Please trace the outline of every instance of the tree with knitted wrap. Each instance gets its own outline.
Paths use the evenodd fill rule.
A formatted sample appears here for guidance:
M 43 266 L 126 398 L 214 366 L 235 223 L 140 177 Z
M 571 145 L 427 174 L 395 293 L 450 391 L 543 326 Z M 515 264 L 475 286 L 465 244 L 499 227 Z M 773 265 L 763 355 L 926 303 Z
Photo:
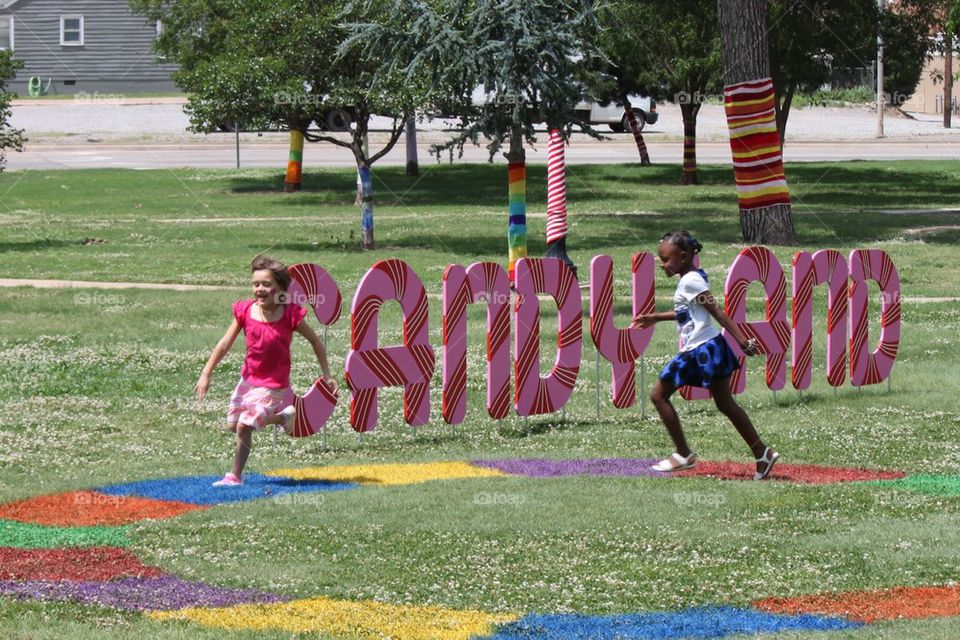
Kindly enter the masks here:
M 722 45 L 721 49 L 724 69 L 724 95 L 739 205 L 742 236 L 746 243 L 796 245 L 788 187 L 782 161 L 782 152 L 776 124 L 774 91 L 770 73 L 766 15 L 766 0 L 717 0 Z
M 585 83 L 580 76 L 590 66 L 584 63 L 597 54 L 595 40 L 597 28 L 593 0 L 477 0 L 465 3 L 452 0 L 394 0 L 387 5 L 359 0 L 350 5 L 354 15 L 363 16 L 350 27 L 352 43 L 376 51 L 386 68 L 402 67 L 411 78 L 424 77 L 430 79 L 418 109 L 425 113 L 455 114 L 460 120 L 460 129 L 447 141 L 433 147 L 434 154 L 461 152 L 468 141 L 479 145 L 481 137 L 486 138 L 491 161 L 501 150 L 508 163 L 509 214 L 508 231 L 509 270 L 512 277 L 515 262 L 527 255 L 526 200 L 526 144 L 536 142 L 535 123 L 544 122 L 549 129 L 566 130 L 575 125 L 590 130 L 573 116 L 575 106 L 583 97 Z
M 357 201 L 361 208 L 361 244 L 364 249 L 374 249 L 371 165 L 393 148 L 403 131 L 407 102 L 418 87 L 381 71 L 377 58 L 337 56 L 346 34 L 343 28 L 345 0 L 275 0 L 271 2 L 239 2 L 235 0 L 130 0 L 133 10 L 164 25 L 155 47 L 166 59 L 180 66 L 173 79 L 188 96 L 187 108 L 193 131 L 212 132 L 223 124 L 240 124 L 248 130 L 287 130 L 290 134 L 290 150 L 283 190 L 300 190 L 304 142 L 327 142 L 350 150 L 356 162 L 358 173 Z M 366 143 L 370 117 L 373 113 L 394 115 L 392 130 L 381 149 L 371 153 Z M 348 114 L 354 124 L 334 122 L 336 114 Z M 342 129 L 347 135 L 333 136 L 329 131 Z

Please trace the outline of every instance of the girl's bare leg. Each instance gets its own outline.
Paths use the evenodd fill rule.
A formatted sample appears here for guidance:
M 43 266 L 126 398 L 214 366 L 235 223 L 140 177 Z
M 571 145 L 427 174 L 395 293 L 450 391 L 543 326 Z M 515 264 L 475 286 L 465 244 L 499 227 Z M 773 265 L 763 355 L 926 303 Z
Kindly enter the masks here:
M 755 458 L 760 459 L 766 450 L 766 446 L 756 431 L 754 426 L 746 413 L 734 399 L 729 387 L 729 377 L 715 381 L 710 390 L 713 395 L 716 406 L 731 422 L 751 450 Z M 763 471 L 760 467 L 762 463 L 757 463 L 758 471 Z
M 689 448 L 677 414 L 669 398 L 678 389 L 672 384 L 658 379 L 651 392 L 651 399 L 674 444 L 676 453 L 686 458 L 692 453 Z
M 248 458 L 252 445 L 252 436 L 253 428 L 249 425 L 243 424 L 239 424 L 236 431 L 237 437 L 237 444 L 233 469 L 234 476 L 240 478 Z

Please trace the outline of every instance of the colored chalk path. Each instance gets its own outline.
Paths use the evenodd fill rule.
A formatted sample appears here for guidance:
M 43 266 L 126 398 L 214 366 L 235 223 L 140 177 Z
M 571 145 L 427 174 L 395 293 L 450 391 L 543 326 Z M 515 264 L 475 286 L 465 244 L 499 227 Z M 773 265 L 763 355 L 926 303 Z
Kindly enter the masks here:
M 243 487 L 212 487 L 213 475 L 154 479 L 24 499 L 0 505 L 0 597 L 38 601 L 67 601 L 143 612 L 157 620 L 187 620 L 206 627 L 236 630 L 273 629 L 292 633 L 315 632 L 361 638 L 429 639 L 433 640 L 622 639 L 724 638 L 729 636 L 851 629 L 878 621 L 960 615 L 960 587 L 949 585 L 770 598 L 754 602 L 751 608 L 712 606 L 675 611 L 599 615 L 535 613 L 526 615 L 364 601 L 333 600 L 322 596 L 293 600 L 280 594 L 186 581 L 144 564 L 129 549 L 128 525 L 145 520 L 170 518 L 219 505 L 303 493 L 356 490 L 366 486 L 397 486 L 430 482 L 513 477 L 554 478 L 577 476 L 635 477 L 679 482 L 688 477 L 738 481 L 752 479 L 753 465 L 731 462 L 701 462 L 694 469 L 670 475 L 651 471 L 654 459 L 604 458 L 567 460 L 512 459 L 318 467 L 279 470 L 245 476 Z M 781 464 L 775 468 L 774 481 L 807 484 L 859 482 L 873 486 L 943 496 L 960 496 L 960 476 L 907 475 L 902 472 Z

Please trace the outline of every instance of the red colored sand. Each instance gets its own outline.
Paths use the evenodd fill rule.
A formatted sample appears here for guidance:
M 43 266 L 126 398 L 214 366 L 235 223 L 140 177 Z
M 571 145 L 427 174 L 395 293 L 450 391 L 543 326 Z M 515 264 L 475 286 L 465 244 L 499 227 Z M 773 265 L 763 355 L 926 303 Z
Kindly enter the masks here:
M 896 587 L 891 589 L 833 594 L 817 594 L 792 598 L 771 598 L 753 602 L 755 607 L 769 612 L 786 614 L 813 613 L 844 616 L 850 619 L 867 623 L 886 620 L 911 619 L 960 616 L 960 586 L 947 587 Z
M 78 491 L 37 497 L 0 505 L 0 519 L 14 520 L 20 522 L 54 526 L 123 525 L 147 519 L 166 519 L 207 507 L 179 502 L 124 496 L 116 496 L 88 491 Z
M 98 547 L 59 549 L 23 549 L 7 547 L 0 547 L 0 580 L 104 581 L 118 578 L 137 577 L 159 577 L 164 575 L 160 569 L 144 565 L 136 556 L 127 550 L 115 547 Z
M 802 464 L 795 465 L 777 463 L 769 479 L 806 484 L 825 484 L 845 482 L 884 480 L 903 478 L 906 474 L 896 471 L 882 471 L 832 467 Z M 674 473 L 678 476 L 705 476 L 728 480 L 752 480 L 756 469 L 755 464 L 749 464 L 730 462 L 705 462 L 698 462 L 694 469 Z

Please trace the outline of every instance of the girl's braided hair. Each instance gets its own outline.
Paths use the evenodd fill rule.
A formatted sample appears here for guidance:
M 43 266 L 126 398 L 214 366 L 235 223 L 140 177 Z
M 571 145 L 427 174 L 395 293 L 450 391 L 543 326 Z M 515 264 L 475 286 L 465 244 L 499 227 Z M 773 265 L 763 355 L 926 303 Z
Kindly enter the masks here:
M 661 237 L 660 242 L 668 242 L 679 247 L 683 251 L 685 251 L 695 255 L 701 252 L 703 245 L 693 236 L 685 230 L 669 232 Z

